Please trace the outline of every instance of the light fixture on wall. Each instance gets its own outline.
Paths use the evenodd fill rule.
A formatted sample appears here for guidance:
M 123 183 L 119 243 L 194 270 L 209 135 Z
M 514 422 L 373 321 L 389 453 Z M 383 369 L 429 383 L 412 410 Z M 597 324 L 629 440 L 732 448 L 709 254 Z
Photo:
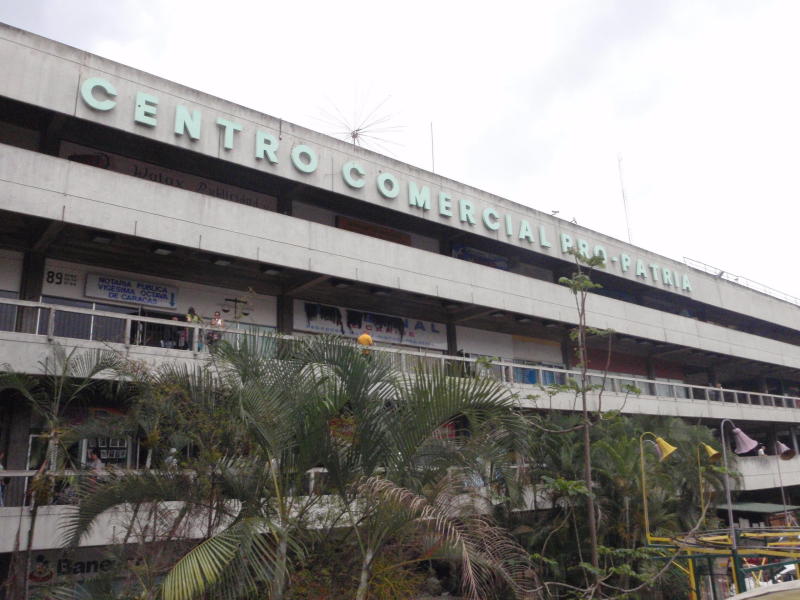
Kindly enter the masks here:
M 490 312 L 490 316 L 497 319 L 504 318 L 506 315 L 506 313 L 502 311 L 495 311 L 491 313 Z
M 379 296 L 383 297 L 388 296 L 390 295 L 390 291 L 384 288 L 376 287 L 374 287 L 370 289 L 370 293 L 375 296 Z
M 258 269 L 264 274 L 270 276 L 276 276 L 282 273 L 283 269 L 280 267 L 273 265 L 266 264 L 262 264 Z
M 352 286 L 351 282 L 344 280 L 338 279 L 334 279 L 331 283 L 333 287 L 340 289 L 346 288 Z
M 223 256 L 217 255 L 211 255 L 209 258 L 211 262 L 215 265 L 220 266 L 228 266 L 232 263 L 232 259 Z
M 111 233 L 103 231 L 96 230 L 91 232 L 91 239 L 94 243 L 103 244 L 109 244 L 115 239 L 115 235 Z
M 175 251 L 175 247 L 173 246 L 161 244 L 156 244 L 151 246 L 150 250 L 153 253 L 160 256 L 167 256 L 171 254 Z
M 528 316 L 519 316 L 515 317 L 516 322 L 521 323 L 530 323 L 532 320 L 532 318 Z

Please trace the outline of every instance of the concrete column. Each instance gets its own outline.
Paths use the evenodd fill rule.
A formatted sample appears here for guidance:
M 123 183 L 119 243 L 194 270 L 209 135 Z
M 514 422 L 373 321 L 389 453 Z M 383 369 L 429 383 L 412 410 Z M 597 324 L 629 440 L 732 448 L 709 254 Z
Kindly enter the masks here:
M 41 297 L 44 274 L 45 256 L 43 252 L 27 251 L 23 258 L 22 276 L 20 283 L 20 300 L 40 301 Z M 37 317 L 47 320 L 47 316 L 43 311 L 40 316 L 38 308 L 21 308 L 17 314 L 16 331 L 26 333 L 36 333 Z
M 447 355 L 457 355 L 458 350 L 458 346 L 456 332 L 456 324 L 449 322 L 446 325 L 447 347 Z
M 293 307 L 294 305 L 292 297 L 284 294 L 277 296 L 277 328 L 279 333 L 290 334 L 293 332 Z
M 10 423 L 8 427 L 7 454 L 4 465 L 8 470 L 22 470 L 28 468 L 26 463 L 31 420 L 31 410 L 24 402 L 22 398 L 15 397 L 11 399 Z M 4 499 L 6 506 L 20 506 L 24 498 L 24 478 L 11 478 L 5 490 Z
M 20 285 L 20 299 L 38 301 L 41 297 L 44 276 L 45 256 L 43 252 L 27 251 L 24 256 L 22 274 Z
M 652 356 L 648 355 L 646 359 L 646 366 L 647 378 L 652 380 L 656 380 L 656 375 L 655 371 L 654 360 Z
M 278 213 L 291 216 L 293 211 L 292 206 L 292 199 L 289 195 L 281 194 L 277 199 L 277 211 Z
M 561 347 L 562 361 L 566 370 L 570 368 L 574 358 L 574 355 L 572 343 L 568 333 L 565 333 L 562 337 L 561 343 Z
M 655 382 L 656 376 L 654 361 L 652 356 L 648 355 L 646 358 L 646 368 L 647 378 L 652 381 Z M 656 395 L 656 390 L 655 383 L 652 383 L 647 385 L 650 387 L 649 392 L 652 395 Z

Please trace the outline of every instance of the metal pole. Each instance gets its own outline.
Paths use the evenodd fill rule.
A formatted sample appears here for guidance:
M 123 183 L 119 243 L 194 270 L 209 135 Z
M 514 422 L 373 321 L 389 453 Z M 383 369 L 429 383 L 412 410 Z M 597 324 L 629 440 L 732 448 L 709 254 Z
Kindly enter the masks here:
M 725 419 L 721 421 L 720 430 L 723 453 L 723 461 L 725 469 L 724 485 L 725 489 L 729 524 L 729 535 L 731 539 L 731 552 L 734 574 L 734 581 L 737 593 L 740 593 L 745 590 L 745 586 L 740 568 L 740 560 L 738 554 L 737 534 L 735 524 L 734 526 L 732 503 L 730 487 L 730 480 L 728 472 L 727 449 L 727 442 L 725 436 L 725 424 L 728 423 L 733 427 L 736 425 L 729 419 Z
M 695 574 L 694 559 L 691 555 L 691 550 L 687 551 L 688 567 L 688 575 L 690 590 L 690 600 L 699 600 L 698 581 Z
M 647 433 L 646 431 L 640 435 L 639 441 L 640 449 L 640 471 L 642 490 L 643 507 L 646 541 L 649 545 L 651 536 L 650 534 L 646 487 L 646 477 L 644 465 L 644 448 L 643 443 L 644 437 Z
M 712 558 L 706 557 L 709 573 L 709 579 L 712 595 L 713 600 L 719 600 L 718 598 L 716 582 L 714 576 L 714 572 L 713 565 L 714 567 L 714 562 Z
M 780 465 L 781 459 L 780 455 L 775 454 L 775 456 L 779 478 L 779 482 L 781 494 L 782 501 L 784 510 L 784 527 L 790 527 L 785 491 L 782 479 L 782 474 Z M 774 445 L 777 446 L 777 443 Z

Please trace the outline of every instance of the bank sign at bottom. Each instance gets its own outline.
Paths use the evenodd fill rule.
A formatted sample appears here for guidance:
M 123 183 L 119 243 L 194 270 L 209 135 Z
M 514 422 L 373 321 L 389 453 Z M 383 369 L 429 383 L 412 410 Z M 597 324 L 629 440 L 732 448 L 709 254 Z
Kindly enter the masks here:
M 135 280 L 122 277 L 89 273 L 86 278 L 85 293 L 87 297 L 99 298 L 105 300 L 143 305 L 161 308 L 176 309 L 178 288 L 162 284 Z

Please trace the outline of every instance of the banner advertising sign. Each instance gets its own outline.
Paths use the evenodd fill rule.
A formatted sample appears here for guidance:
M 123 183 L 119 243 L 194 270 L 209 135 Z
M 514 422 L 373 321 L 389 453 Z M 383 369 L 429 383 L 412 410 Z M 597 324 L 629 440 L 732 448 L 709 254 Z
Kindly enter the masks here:
M 122 277 L 101 275 L 89 273 L 86 277 L 85 296 L 106 300 L 144 305 L 157 308 L 176 309 L 178 288 L 162 284 L 140 281 Z
M 300 331 L 341 335 L 354 338 L 365 332 L 371 335 L 375 342 L 379 342 L 440 350 L 447 350 L 447 342 L 445 324 L 368 312 L 298 300 L 294 302 L 294 329 Z

